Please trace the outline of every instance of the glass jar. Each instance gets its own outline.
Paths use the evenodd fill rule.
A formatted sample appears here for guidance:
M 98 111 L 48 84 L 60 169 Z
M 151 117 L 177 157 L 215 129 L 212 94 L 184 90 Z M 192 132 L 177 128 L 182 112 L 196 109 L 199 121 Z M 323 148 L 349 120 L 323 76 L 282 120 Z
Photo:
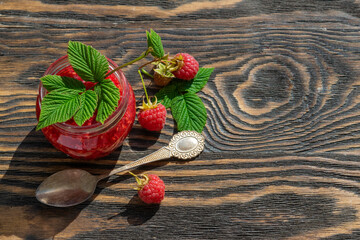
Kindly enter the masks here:
M 64 123 L 57 123 L 49 126 L 42 129 L 43 134 L 54 147 L 72 157 L 79 159 L 93 159 L 106 156 L 120 146 L 129 133 L 134 122 L 136 113 L 134 92 L 121 70 L 119 70 L 107 78 L 111 79 L 120 90 L 120 98 L 118 106 L 112 115 L 106 120 L 104 124 L 95 121 L 95 115 L 89 120 L 85 122 L 83 126 L 76 125 L 74 121 L 70 120 Z M 43 75 L 56 75 L 72 77 L 82 81 L 80 77 L 75 73 L 70 64 L 66 55 L 53 63 L 46 71 Z M 36 105 L 36 115 L 38 119 L 41 111 L 41 104 L 43 97 L 48 93 L 40 82 L 39 89 Z M 114 62 L 108 59 L 110 71 L 118 67 Z M 84 82 L 87 88 L 90 88 L 95 84 L 90 82 Z

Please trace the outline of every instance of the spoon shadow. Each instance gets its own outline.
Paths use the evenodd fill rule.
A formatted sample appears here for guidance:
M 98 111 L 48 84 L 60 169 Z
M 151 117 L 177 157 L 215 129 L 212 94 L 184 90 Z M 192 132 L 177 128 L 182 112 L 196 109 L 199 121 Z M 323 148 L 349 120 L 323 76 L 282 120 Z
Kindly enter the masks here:
M 14 236 L 24 239 L 47 239 L 53 237 L 66 228 L 69 224 L 75 220 L 82 210 L 88 206 L 91 202 L 89 200 L 79 205 L 66 208 L 60 208 L 50 207 L 39 202 L 35 197 L 35 192 L 39 184 L 49 176 L 54 173 L 67 168 L 86 168 L 90 169 L 102 166 L 99 171 L 106 173 L 112 170 L 117 160 L 116 154 L 120 154 L 121 148 L 107 158 L 112 160 L 81 161 L 72 159 L 61 152 L 56 150 L 45 138 L 41 132 L 32 129 L 18 146 L 11 159 L 8 163 L 8 168 L 0 180 L 0 237 L 5 236 L 9 237 Z M 98 190 L 95 194 L 99 194 L 102 190 Z

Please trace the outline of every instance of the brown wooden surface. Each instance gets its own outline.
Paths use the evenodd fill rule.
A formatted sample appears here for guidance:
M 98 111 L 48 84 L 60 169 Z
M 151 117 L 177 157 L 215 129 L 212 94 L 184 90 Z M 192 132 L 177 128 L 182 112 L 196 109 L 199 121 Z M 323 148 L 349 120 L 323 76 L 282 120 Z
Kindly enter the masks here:
M 173 1 L 19 0 L 6 0 L 0 2 L 0 239 L 360 239 L 360 69 L 360 1 L 354 0 L 334 1 L 226 0 Z M 167 144 L 174 132 L 174 123 L 169 113 L 165 129 L 158 135 L 143 131 L 136 121 L 132 131 L 122 147 L 104 159 L 89 162 L 72 160 L 53 148 L 40 132 L 36 132 L 35 103 L 39 79 L 50 64 L 65 53 L 68 40 L 76 40 L 92 45 L 117 63 L 126 62 L 140 55 L 145 49 L 146 39 L 144 30 L 155 29 L 162 37 L 166 51 L 171 53 L 188 52 L 194 55 L 203 67 L 216 67 L 208 84 L 199 95 L 204 100 L 209 116 L 204 134 L 207 140 L 205 151 L 196 159 L 185 163 L 171 160 L 144 166 L 135 172 L 157 173 L 165 182 L 167 187 L 166 198 L 160 206 L 143 206 L 132 189 L 134 180 L 127 176 L 115 176 L 100 184 L 95 195 L 90 201 L 75 207 L 61 209 L 44 206 L 35 200 L 34 191 L 40 182 L 56 171 L 73 167 L 83 168 L 95 174 L 104 173 L 154 151 Z M 124 70 L 140 102 L 143 90 L 134 65 Z M 149 91 L 154 94 L 158 89 L 150 84 Z

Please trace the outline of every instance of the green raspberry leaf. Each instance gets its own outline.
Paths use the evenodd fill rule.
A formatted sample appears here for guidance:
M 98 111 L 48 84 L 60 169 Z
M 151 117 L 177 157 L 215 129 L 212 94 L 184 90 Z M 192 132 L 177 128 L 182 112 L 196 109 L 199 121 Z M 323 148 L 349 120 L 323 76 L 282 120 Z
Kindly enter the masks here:
M 76 79 L 68 77 L 64 77 L 55 75 L 46 75 L 40 79 L 43 85 L 46 89 L 47 91 L 60 90 L 72 89 L 81 92 L 85 91 L 85 85 L 80 81 Z
M 101 85 L 100 84 L 96 84 L 94 87 L 94 90 L 98 98 L 98 102 L 100 100 L 101 92 Z
M 78 110 L 74 116 L 74 120 L 77 124 L 78 126 L 82 126 L 84 123 L 86 121 L 92 117 L 94 113 L 97 106 L 97 101 L 98 99 L 96 93 L 92 90 L 88 90 L 81 94 L 80 97 L 80 105 Z
M 165 54 L 161 40 L 161 38 L 156 32 L 151 29 L 150 32 L 146 31 L 148 47 L 149 49 L 150 47 L 154 50 L 150 53 L 155 57 L 160 58 L 162 58 Z
M 157 93 L 155 95 L 160 103 L 162 103 L 165 107 L 166 108 L 170 108 L 171 106 L 172 99 L 181 94 L 177 91 L 177 89 L 176 84 L 170 83 L 170 84 L 164 87 Z
M 36 129 L 39 130 L 50 125 L 57 123 L 64 122 L 70 119 L 75 114 L 78 109 L 80 105 L 80 96 L 78 90 L 56 90 L 47 94 L 43 99 L 41 105 L 41 111 L 38 124 Z
M 206 123 L 207 118 L 207 114 L 206 109 L 203 103 L 199 97 L 194 93 L 187 93 L 183 95 L 179 95 L 172 99 L 171 104 L 171 108 L 172 114 L 177 123 L 177 127 L 179 131 L 188 130 L 193 130 L 201 133 Z
M 92 47 L 79 42 L 69 41 L 68 48 L 68 58 L 74 70 L 84 81 L 99 82 L 104 79 L 104 75 L 105 76 L 109 69 L 109 65 L 107 59 L 102 54 Z
M 189 92 L 195 93 L 200 91 L 207 83 L 214 69 L 215 68 L 199 68 L 199 70 L 193 80 L 189 81 L 182 81 L 182 85 L 180 86 L 179 87 L 180 91 Z
M 108 79 L 105 79 L 99 83 L 94 89 L 96 93 L 97 93 L 99 98 L 98 111 L 97 115 L 96 120 L 102 123 L 104 123 L 107 118 L 113 113 L 118 105 L 118 101 L 120 100 L 120 94 L 119 90 L 112 81 Z

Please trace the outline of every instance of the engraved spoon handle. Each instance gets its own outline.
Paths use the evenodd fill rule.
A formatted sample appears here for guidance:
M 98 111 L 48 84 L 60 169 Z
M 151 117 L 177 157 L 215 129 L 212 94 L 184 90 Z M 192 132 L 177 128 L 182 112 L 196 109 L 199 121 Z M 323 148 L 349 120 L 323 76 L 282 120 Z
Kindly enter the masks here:
M 118 173 L 132 169 L 145 164 L 161 160 L 166 159 L 171 157 L 171 153 L 170 149 L 166 146 L 167 147 L 163 147 L 156 151 L 142 158 L 138 159 L 138 160 L 125 165 L 119 168 L 112 170 L 110 173 L 97 176 L 98 180 L 98 181 L 108 177 L 117 173 Z

